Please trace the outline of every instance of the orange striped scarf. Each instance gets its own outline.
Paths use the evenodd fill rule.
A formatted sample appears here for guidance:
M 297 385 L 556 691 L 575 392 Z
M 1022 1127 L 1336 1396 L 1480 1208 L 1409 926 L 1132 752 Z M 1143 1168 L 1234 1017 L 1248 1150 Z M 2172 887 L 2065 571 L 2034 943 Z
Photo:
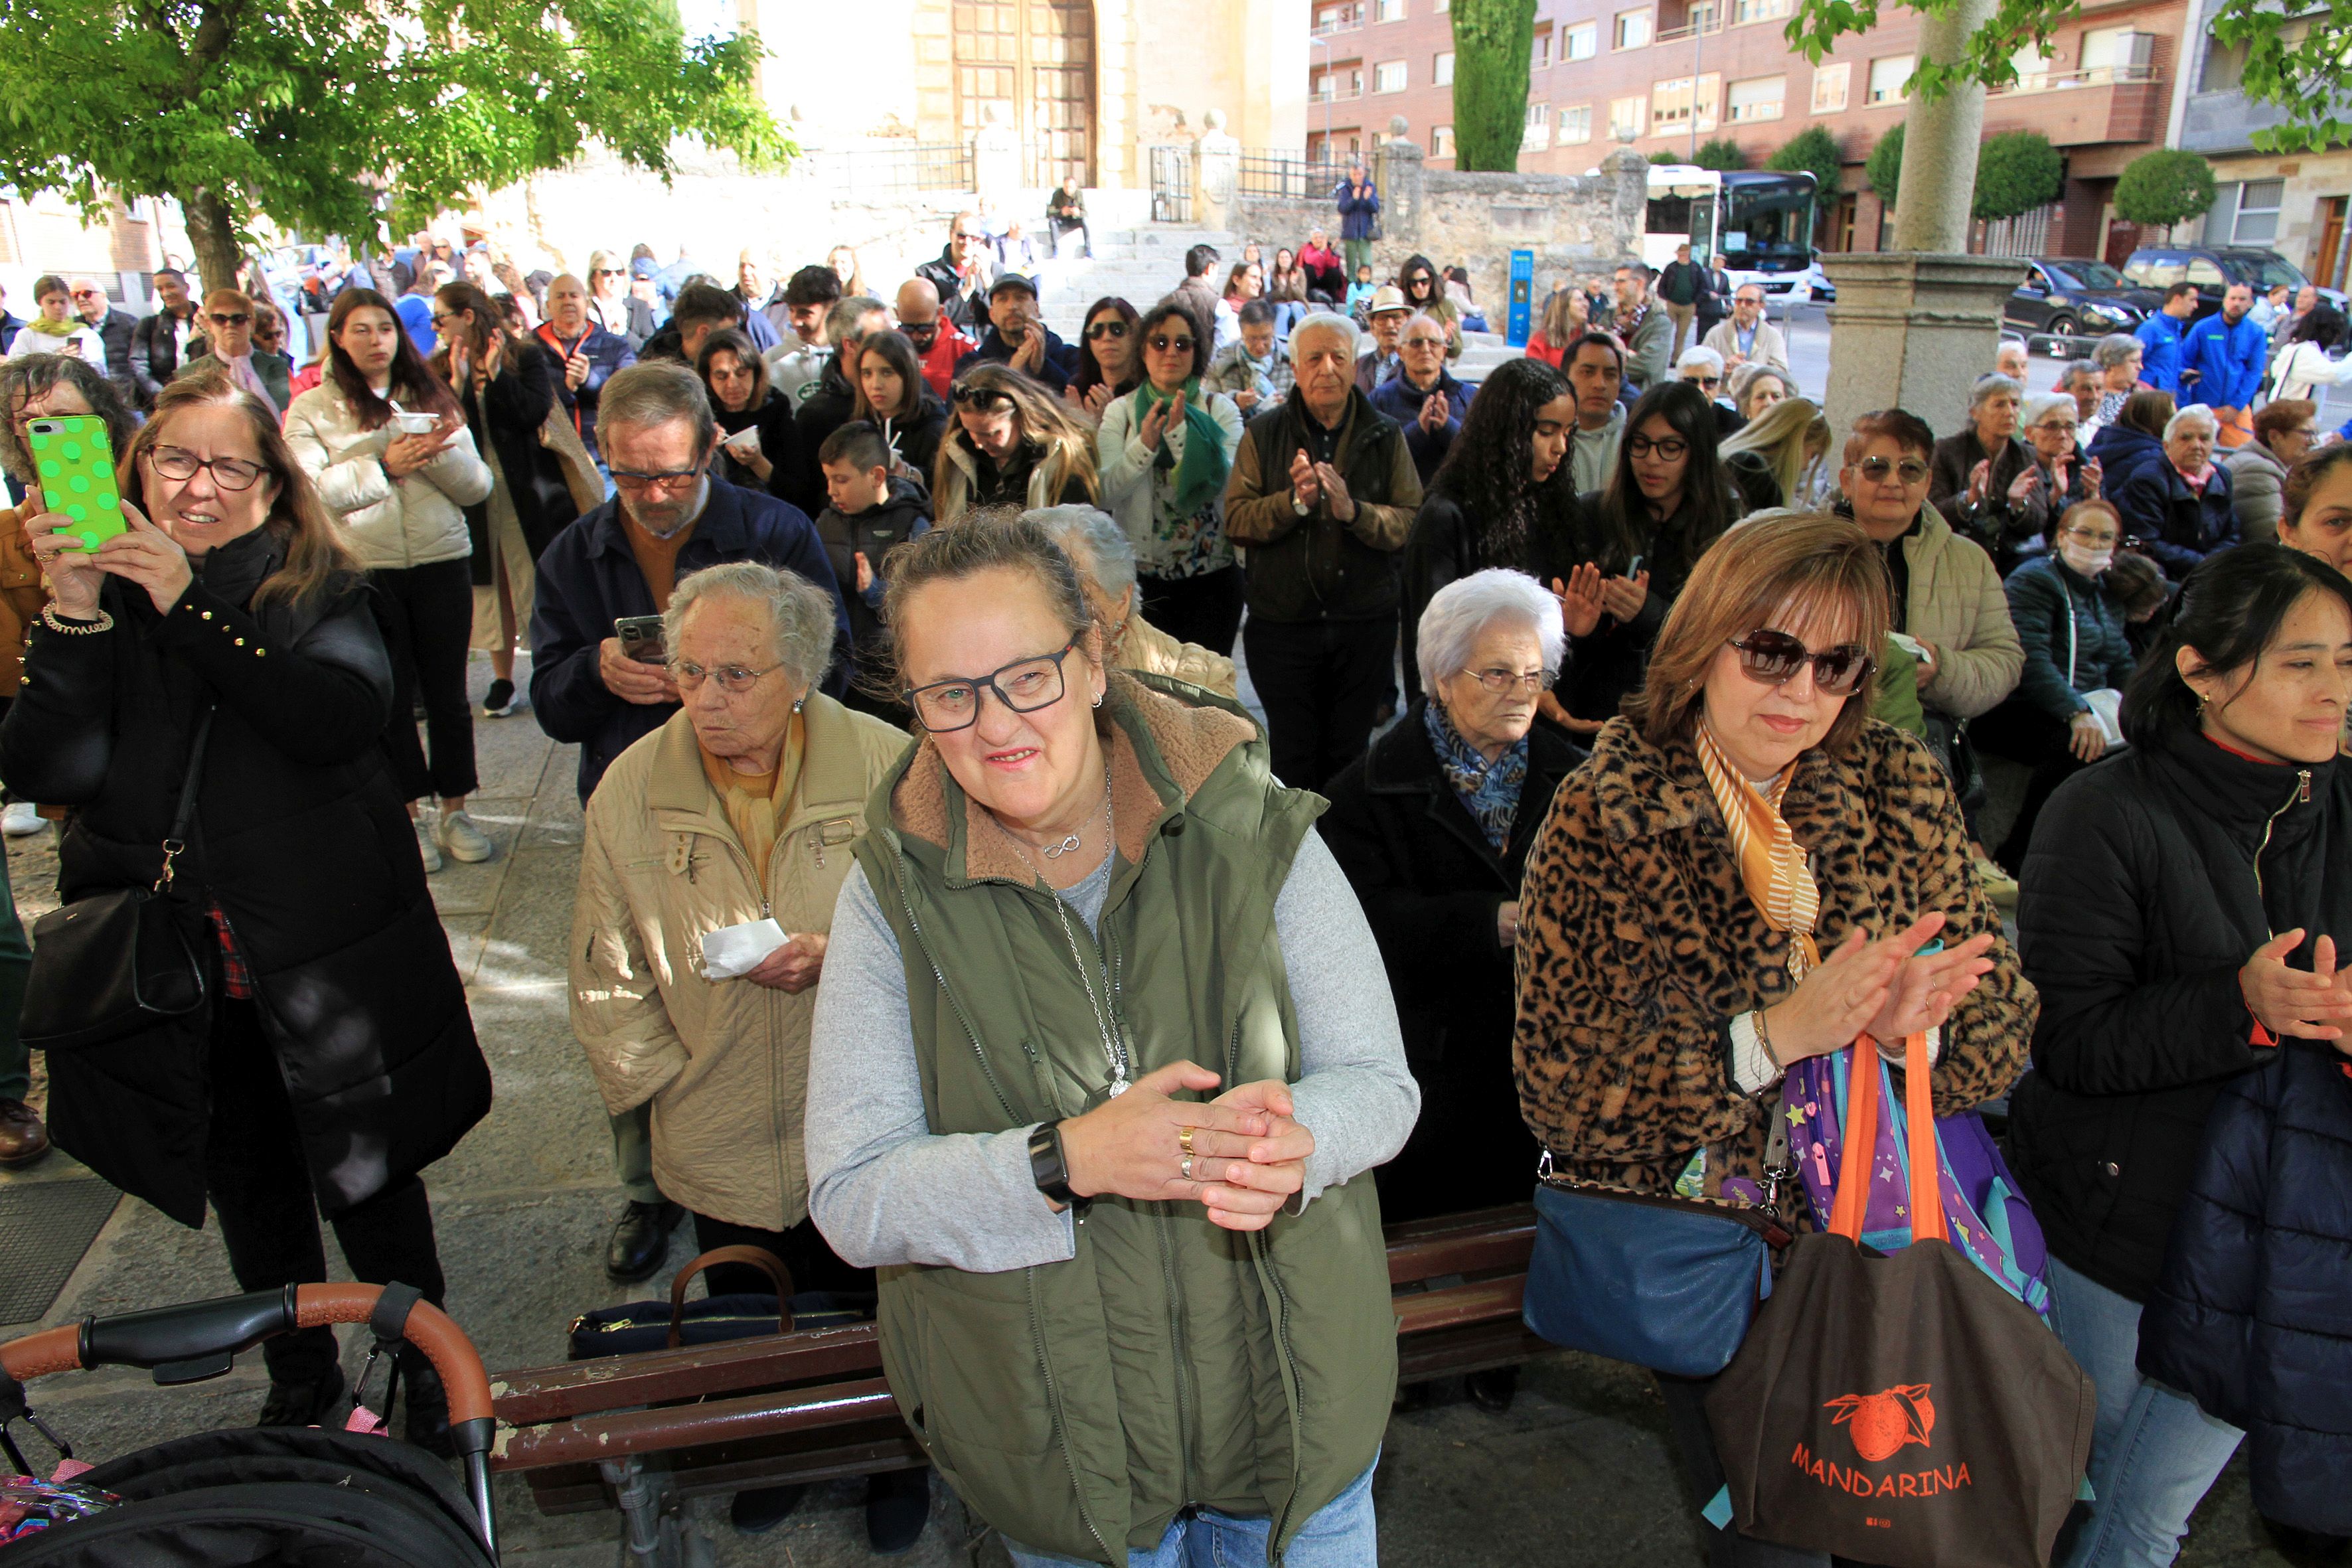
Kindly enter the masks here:
M 1785 769 L 1771 784 L 1769 795 L 1760 791 L 1725 756 L 1702 720 L 1695 732 L 1698 757 L 1732 843 L 1743 884 L 1770 928 L 1793 937 L 1788 961 L 1792 979 L 1799 980 L 1822 961 L 1813 934 L 1820 906 L 1819 892 L 1803 852 L 1779 809 L 1794 768 Z

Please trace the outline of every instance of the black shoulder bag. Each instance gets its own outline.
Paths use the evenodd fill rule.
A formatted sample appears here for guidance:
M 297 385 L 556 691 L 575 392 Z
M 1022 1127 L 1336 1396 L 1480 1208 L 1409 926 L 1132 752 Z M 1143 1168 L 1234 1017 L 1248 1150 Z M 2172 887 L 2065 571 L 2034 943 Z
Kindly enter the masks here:
M 114 889 L 75 900 L 39 919 L 32 929 L 34 955 L 24 1001 L 20 1035 L 26 1047 L 50 1051 L 72 1050 L 107 1043 L 201 1008 L 208 998 L 205 965 L 174 916 L 167 893 L 193 818 L 214 710 L 207 708 L 191 749 L 186 775 L 168 837 L 163 840 L 162 871 L 152 887 Z

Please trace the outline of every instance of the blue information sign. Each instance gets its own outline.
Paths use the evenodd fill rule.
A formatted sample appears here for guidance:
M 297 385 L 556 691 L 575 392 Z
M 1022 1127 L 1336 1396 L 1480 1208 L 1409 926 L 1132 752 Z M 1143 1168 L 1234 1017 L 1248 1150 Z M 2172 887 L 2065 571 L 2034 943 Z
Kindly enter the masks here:
M 1517 248 L 1510 255 L 1507 342 L 1513 348 L 1525 348 L 1530 339 L 1531 328 L 1533 274 L 1533 251 Z

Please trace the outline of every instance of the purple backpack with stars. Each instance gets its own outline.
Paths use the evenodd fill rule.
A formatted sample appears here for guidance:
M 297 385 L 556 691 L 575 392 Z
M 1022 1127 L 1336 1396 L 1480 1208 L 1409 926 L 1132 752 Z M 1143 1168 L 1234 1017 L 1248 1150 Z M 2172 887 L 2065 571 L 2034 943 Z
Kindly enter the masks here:
M 2047 1318 L 2047 1251 L 2040 1226 L 1979 1116 L 1970 1111 L 1935 1120 L 1939 1180 L 1951 1244 L 2006 1290 Z M 1784 1079 L 1781 1100 L 1790 1123 L 1790 1160 L 1798 1168 L 1817 1229 L 1827 1230 L 1843 1147 L 1851 1047 L 1800 1062 Z M 1860 1240 L 1883 1253 L 1898 1250 L 1910 1243 L 1907 1195 L 1912 1183 L 1904 1099 L 1894 1089 L 1884 1054 L 1877 1064 L 1881 1080 L 1869 1197 Z

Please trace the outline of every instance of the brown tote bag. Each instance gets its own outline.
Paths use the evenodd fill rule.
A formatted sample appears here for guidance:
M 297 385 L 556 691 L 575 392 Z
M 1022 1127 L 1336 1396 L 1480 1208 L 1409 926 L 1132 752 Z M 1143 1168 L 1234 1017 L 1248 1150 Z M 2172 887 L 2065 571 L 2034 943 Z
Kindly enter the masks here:
M 1909 1184 L 1913 1245 L 1887 1255 L 1859 1245 L 1869 1182 L 1906 1175 L 1870 1169 L 1879 1107 L 1876 1042 L 1862 1037 L 1852 1054 L 1843 1146 L 1829 1233 L 1801 1237 L 1741 1349 L 1706 1397 L 1736 1525 L 1756 1539 L 1897 1568 L 2006 1568 L 2045 1563 L 2085 1473 L 2095 1414 L 2094 1386 L 2043 1321 L 1948 1242 L 1938 1184 L 1926 1177 Z M 1905 1066 L 1909 1170 L 1933 1176 L 1937 1157 L 1925 1036 L 1906 1041 Z

